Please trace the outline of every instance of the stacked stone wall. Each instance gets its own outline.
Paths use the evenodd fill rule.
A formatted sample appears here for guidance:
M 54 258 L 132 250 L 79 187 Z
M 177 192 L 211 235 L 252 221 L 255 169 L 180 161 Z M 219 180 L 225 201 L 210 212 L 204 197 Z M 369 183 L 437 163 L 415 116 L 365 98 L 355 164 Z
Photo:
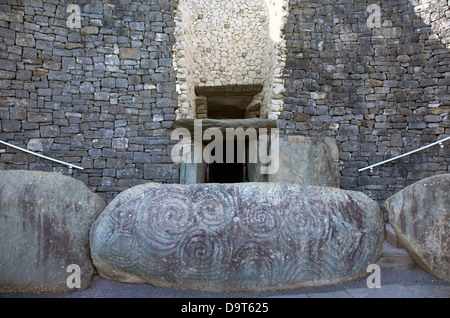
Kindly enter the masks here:
M 450 134 L 450 90 L 450 57 L 447 45 L 448 24 L 450 13 L 447 1 L 410 1 L 404 0 L 375 2 L 371 1 L 312 1 L 290 1 L 289 16 L 285 29 L 288 55 L 285 68 L 286 88 L 284 107 L 279 124 L 285 134 L 294 134 L 312 136 L 333 136 L 337 140 L 340 151 L 341 169 L 341 188 L 364 191 L 377 199 L 383 200 L 403 187 L 430 175 L 448 172 L 450 167 L 449 146 L 442 148 L 437 146 L 387 164 L 374 168 L 372 174 L 369 170 L 358 172 L 360 168 L 391 158 L 444 138 Z M 373 11 L 366 11 L 371 4 L 377 4 L 380 11 L 379 20 L 372 24 L 366 23 Z M 430 17 L 428 25 L 420 16 Z
M 172 65 L 172 52 L 174 21 L 174 2 L 169 0 L 147 1 L 116 0 L 106 1 L 27 0 L 13 1 L 8 0 L 0 3 L 0 139 L 34 151 L 42 152 L 48 156 L 82 166 L 84 170 L 74 170 L 73 176 L 84 182 L 108 200 L 121 191 L 137 184 L 151 180 L 158 182 L 178 182 L 179 167 L 173 163 L 170 156 L 170 130 L 175 119 L 176 96 L 175 85 L 175 75 Z M 9 148 L 1 148 L 0 169 L 23 169 L 68 172 L 64 166 Z M 70 4 L 78 4 L 81 27 L 68 28 L 67 21 L 71 14 L 67 9 Z
M 118 193 L 136 184 L 151 181 L 170 183 L 179 183 L 179 166 L 172 162 L 170 136 L 180 105 L 176 88 L 178 71 L 173 58 L 175 39 L 177 0 L 112 0 L 106 1 L 84 0 L 2 0 L 0 4 L 0 140 L 82 166 L 84 170 L 74 170 L 73 176 L 84 182 L 108 201 Z M 450 145 L 434 147 L 368 171 L 358 172 L 360 168 L 415 149 L 450 135 L 449 2 L 440 0 L 399 0 L 389 1 L 355 0 L 290 0 L 284 7 L 288 14 L 283 26 L 286 60 L 274 67 L 285 86 L 276 89 L 282 100 L 277 123 L 283 135 L 330 136 L 336 139 L 340 153 L 341 188 L 360 190 L 379 200 L 383 200 L 405 186 L 430 175 L 450 172 Z M 4 146 L 0 150 L 0 169 L 21 169 L 68 172 L 65 167 Z M 81 27 L 68 27 L 67 21 L 71 13 L 66 10 L 70 4 L 78 4 Z M 380 8 L 380 23 L 368 24 L 368 7 L 375 4 Z

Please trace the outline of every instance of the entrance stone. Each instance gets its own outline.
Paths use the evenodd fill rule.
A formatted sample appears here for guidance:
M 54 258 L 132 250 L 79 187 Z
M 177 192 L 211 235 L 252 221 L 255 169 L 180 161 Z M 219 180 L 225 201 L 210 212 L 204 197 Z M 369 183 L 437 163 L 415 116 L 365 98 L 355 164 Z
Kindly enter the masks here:
M 362 193 L 324 187 L 307 187 L 296 184 L 268 183 L 200 184 L 185 185 L 149 183 L 137 186 L 121 193 L 111 202 L 93 225 L 91 232 L 91 249 L 93 261 L 100 275 L 104 278 L 133 283 L 148 283 L 155 286 L 221 292 L 245 291 L 262 292 L 341 283 L 362 278 L 367 275 L 366 269 L 369 264 L 375 263 L 381 254 L 384 237 L 384 221 L 378 204 Z

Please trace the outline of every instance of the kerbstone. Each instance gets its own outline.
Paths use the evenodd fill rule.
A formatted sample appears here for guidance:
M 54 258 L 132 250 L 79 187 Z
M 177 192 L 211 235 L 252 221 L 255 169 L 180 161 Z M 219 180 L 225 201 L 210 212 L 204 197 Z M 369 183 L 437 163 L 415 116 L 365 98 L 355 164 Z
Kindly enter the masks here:
M 99 274 L 103 277 L 124 282 L 147 283 L 162 287 L 222 292 L 237 291 L 248 291 L 261 292 L 341 283 L 362 278 L 367 275 L 366 268 L 380 257 L 384 238 L 384 220 L 378 204 L 362 193 L 341 190 L 329 187 L 306 187 L 295 184 L 271 183 L 204 184 L 183 185 L 149 183 L 133 187 L 121 193 L 111 202 L 93 225 L 91 231 L 91 245 L 92 257 Z
M 450 281 L 450 195 L 449 191 L 450 187 L 450 174 L 441 174 L 421 180 L 407 187 L 389 198 L 386 202 L 386 208 L 388 212 L 389 222 L 394 230 L 401 244 L 408 252 L 413 260 L 420 266 L 431 274 L 445 281 Z
M 68 266 L 72 264 L 78 265 L 80 269 L 80 289 L 84 290 L 89 286 L 91 278 L 94 272 L 90 257 L 89 242 L 89 228 L 106 205 L 101 198 L 90 191 L 85 184 L 70 177 L 55 173 L 12 170 L 10 171 L 0 171 L 0 241 L 0 292 L 62 293 L 66 293 L 74 290 L 67 285 L 68 276 L 74 271 L 67 272 Z

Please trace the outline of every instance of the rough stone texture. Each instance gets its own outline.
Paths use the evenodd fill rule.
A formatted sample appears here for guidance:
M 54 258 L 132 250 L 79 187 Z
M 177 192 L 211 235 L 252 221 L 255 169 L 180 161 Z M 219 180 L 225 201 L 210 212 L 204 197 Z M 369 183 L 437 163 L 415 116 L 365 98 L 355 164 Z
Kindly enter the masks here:
M 313 185 L 339 188 L 340 177 L 339 172 L 339 152 L 334 138 L 326 137 L 321 139 L 312 137 L 296 136 L 288 136 L 287 140 L 280 139 L 279 144 L 280 161 L 277 173 L 268 175 L 268 182 L 288 182 L 297 183 L 303 185 Z
M 448 25 L 450 11 L 448 1 L 434 0 L 400 0 L 379 2 L 364 0 L 319 0 L 299 1 L 291 0 L 289 4 L 289 15 L 284 30 L 287 49 L 286 67 L 283 71 L 286 75 L 283 111 L 278 120 L 282 135 L 330 136 L 336 138 L 341 160 L 341 188 L 361 191 L 382 202 L 399 190 L 421 179 L 437 173 L 448 173 L 450 165 L 450 147 L 433 147 L 402 159 L 375 168 L 372 174 L 369 170 L 358 173 L 359 169 L 420 147 L 450 135 L 450 107 L 448 73 L 450 57 L 448 42 Z M 378 26 L 368 27 L 369 14 L 367 10 L 370 4 L 379 4 L 381 20 Z
M 259 131 L 259 129 L 266 129 L 266 133 L 270 135 L 272 128 L 277 128 L 276 121 L 272 120 L 254 118 L 252 119 L 248 118 L 246 119 L 225 119 L 221 120 L 217 119 L 204 119 L 200 120 L 190 119 L 182 119 L 174 121 L 173 128 L 187 128 L 192 135 L 196 132 L 195 127 L 199 127 L 201 126 L 201 132 L 199 128 L 197 128 L 198 132 L 203 134 L 206 129 L 213 128 L 220 130 L 224 137 L 227 133 L 227 129 L 234 129 L 229 133 L 235 132 L 236 129 L 241 128 L 246 132 L 249 129 Z
M 174 48 L 174 63 L 177 73 L 178 101 L 177 118 L 202 118 L 196 112 L 196 101 L 197 97 L 194 92 L 196 86 L 223 86 L 241 84 L 260 84 L 264 86 L 262 93 L 264 97 L 261 108 L 261 118 L 277 119 L 282 107 L 282 94 L 284 90 L 282 72 L 285 60 L 285 40 L 280 34 L 286 21 L 287 13 L 285 9 L 287 1 L 248 0 L 230 0 L 225 3 L 220 0 L 194 0 L 190 1 L 178 1 L 175 19 L 175 32 L 176 42 Z
M 82 166 L 84 171 L 74 170 L 73 177 L 82 181 L 107 201 L 124 189 L 143 182 L 145 173 L 153 164 L 167 164 L 171 173 L 146 179 L 158 182 L 179 182 L 178 168 L 170 159 L 170 129 L 175 116 L 176 101 L 175 76 L 171 61 L 174 19 L 173 14 L 174 0 L 153 1 L 87 0 L 73 2 L 60 0 L 51 1 L 33 0 L 16 1 L 5 0 L 0 5 L 0 139 L 22 147 L 32 146 L 34 150 L 43 151 L 45 155 Z M 0 169 L 43 170 L 66 173 L 67 168 L 6 147 L 6 152 L 0 155 Z M 78 4 L 81 16 L 81 28 L 67 28 L 67 20 L 70 14 L 67 10 L 69 4 Z M 136 156 L 146 160 L 135 161 Z
M 203 49 L 199 61 L 214 58 L 215 78 L 231 70 L 245 70 L 248 64 L 256 67 L 251 54 L 233 56 L 233 60 L 218 55 L 228 50 L 227 43 L 211 41 L 207 34 L 236 30 L 237 24 L 225 25 L 227 9 L 229 20 L 245 20 L 245 26 L 267 27 L 267 23 L 250 20 L 262 16 L 263 10 L 255 11 L 254 7 L 269 8 L 273 4 L 282 20 L 279 26 L 284 47 L 279 51 L 267 48 L 267 61 L 262 59 L 258 67 L 274 65 L 273 73 L 269 68 L 258 75 L 273 74 L 272 95 L 281 105 L 271 103 L 279 110 L 278 123 L 281 135 L 327 136 L 335 138 L 338 146 L 341 172 L 340 186 L 345 189 L 361 191 L 380 201 L 384 201 L 398 190 L 435 173 L 449 173 L 450 147 L 433 147 L 399 160 L 359 173 L 358 169 L 412 150 L 450 135 L 449 3 L 441 0 L 396 0 L 379 2 L 381 13 L 380 27 L 368 27 L 368 6 L 378 2 L 369 0 L 247 1 L 232 0 L 188 12 Z M 182 53 L 174 55 L 184 42 L 175 33 L 182 28 L 177 17 L 180 3 L 187 6 L 211 1 L 140 0 L 136 1 L 79 0 L 82 28 L 66 28 L 69 1 L 5 0 L 0 4 L 0 139 L 22 147 L 39 140 L 45 155 L 83 166 L 86 170 L 74 172 L 73 177 L 84 182 L 108 202 L 121 191 L 144 182 L 178 183 L 180 168 L 170 158 L 171 146 L 170 135 L 177 112 L 185 100 L 176 91 L 183 77 L 193 74 L 180 71 L 175 64 L 183 59 Z M 22 169 L 66 172 L 65 167 L 1 146 L 0 169 Z M 155 164 L 164 164 L 172 172 L 157 176 L 146 173 Z M 243 51 L 253 50 L 246 38 L 239 36 Z M 208 18 L 214 27 L 199 28 Z M 242 7 L 235 9 L 233 5 L 246 2 L 248 12 Z M 255 74 L 249 72 L 244 78 L 254 79 Z M 208 52 L 208 42 L 216 45 Z M 186 88 L 180 84 L 178 92 Z M 263 95 L 261 101 L 269 100 Z
M 150 183 L 137 186 L 121 193 L 111 202 L 93 225 L 91 232 L 91 247 L 94 264 L 102 277 L 127 282 L 152 284 L 158 286 L 223 292 L 230 291 L 268 291 L 340 283 L 365 277 L 368 264 L 375 263 L 380 255 L 384 238 L 384 222 L 378 204 L 362 193 L 323 187 L 303 187 L 295 184 L 263 183 L 168 185 Z
M 105 202 L 98 196 L 94 194 L 81 182 L 72 178 L 56 173 L 23 171 L 0 171 L 0 292 L 64 293 L 72 291 L 66 284 L 67 279 L 73 272 L 67 272 L 67 267 L 72 264 L 80 265 L 80 288 L 85 289 L 89 286 L 91 278 L 94 272 L 90 256 L 89 241 L 89 231 L 92 224 L 105 207 Z
M 416 263 L 431 274 L 443 280 L 450 281 L 450 174 L 443 174 L 424 179 L 406 188 L 389 198 L 386 202 L 386 207 L 388 211 L 389 221 L 397 235 L 401 244 L 408 252 Z

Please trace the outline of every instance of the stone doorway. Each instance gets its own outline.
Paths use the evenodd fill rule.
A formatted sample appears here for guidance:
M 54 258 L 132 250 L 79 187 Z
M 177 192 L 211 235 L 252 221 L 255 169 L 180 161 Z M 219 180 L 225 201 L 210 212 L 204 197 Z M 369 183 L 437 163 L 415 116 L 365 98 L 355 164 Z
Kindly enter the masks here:
M 177 77 L 178 107 L 176 111 L 177 119 L 194 118 L 213 118 L 217 119 L 228 118 L 230 112 L 224 115 L 222 109 L 234 105 L 233 118 L 263 118 L 277 120 L 283 108 L 284 76 L 283 71 L 286 59 L 286 43 L 282 31 L 287 20 L 288 12 L 283 0 L 230 0 L 225 3 L 219 0 L 178 0 L 175 18 L 175 40 L 173 48 L 173 62 Z M 199 89 L 219 88 L 237 86 L 251 86 L 256 85 L 261 87 L 260 92 L 256 95 L 259 105 L 253 105 L 249 110 L 247 105 L 254 100 L 247 96 L 206 96 L 197 93 Z
M 244 119 L 206 119 L 202 120 L 186 119 L 181 119 L 174 122 L 174 128 L 184 128 L 190 132 L 190 152 L 183 156 L 180 169 L 180 184 L 207 183 L 224 183 L 249 182 L 267 182 L 267 175 L 263 174 L 261 168 L 264 164 L 260 162 L 261 153 L 267 152 L 267 150 L 270 146 L 270 141 L 258 138 L 261 131 L 272 136 L 272 131 L 277 129 L 277 124 L 275 120 L 271 120 L 258 118 L 248 118 Z M 217 139 L 205 138 L 205 133 L 210 128 L 215 128 L 219 130 L 221 138 Z M 204 153 L 210 153 L 214 160 L 205 160 Z M 217 156 L 215 147 L 221 148 L 222 157 Z M 195 137 L 201 130 L 203 140 Z M 266 150 L 259 150 L 263 143 Z M 228 135 L 230 130 L 237 135 Z M 200 122 L 201 128 L 195 125 Z M 233 146 L 227 147 L 227 143 Z M 201 157 L 201 160 L 194 159 Z M 236 132 L 240 129 L 240 133 Z
M 197 118 L 226 119 L 233 119 L 256 118 L 260 118 L 261 98 L 262 85 L 231 85 L 227 86 L 220 86 L 196 87 L 195 91 L 196 95 Z

